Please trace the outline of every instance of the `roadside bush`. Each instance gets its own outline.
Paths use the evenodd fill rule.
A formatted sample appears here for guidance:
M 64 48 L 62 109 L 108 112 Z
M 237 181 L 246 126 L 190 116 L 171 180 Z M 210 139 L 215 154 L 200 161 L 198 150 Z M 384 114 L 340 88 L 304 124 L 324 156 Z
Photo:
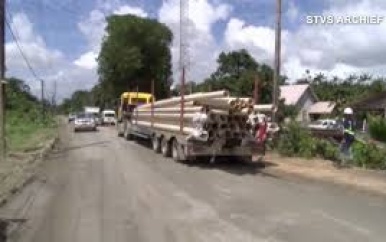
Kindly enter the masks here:
M 369 127 L 368 125 L 370 136 L 374 139 L 382 142 L 386 142 L 386 120 L 382 117 L 371 117 L 369 121 Z
M 299 124 L 295 122 L 291 122 L 285 127 L 278 143 L 278 150 L 281 155 L 288 156 L 299 156 L 303 157 L 310 158 L 314 156 L 316 152 L 316 145 L 310 133 L 299 125 Z
M 307 158 L 312 158 L 318 156 L 322 158 L 334 161 L 339 159 L 339 148 L 331 142 L 313 137 L 310 132 L 303 128 L 296 122 L 291 122 L 286 128 L 280 138 L 278 145 L 278 150 L 281 155 L 288 156 L 297 156 Z
M 320 139 L 316 139 L 317 145 L 317 154 L 321 157 L 325 159 L 333 161 L 337 161 L 339 158 L 340 153 L 339 148 L 338 146 L 326 140 Z
M 374 144 L 364 144 L 359 142 L 355 142 L 353 145 L 352 149 L 353 157 L 353 161 L 354 165 L 360 167 L 368 169 L 386 169 L 386 151 L 382 149 L 381 149 Z

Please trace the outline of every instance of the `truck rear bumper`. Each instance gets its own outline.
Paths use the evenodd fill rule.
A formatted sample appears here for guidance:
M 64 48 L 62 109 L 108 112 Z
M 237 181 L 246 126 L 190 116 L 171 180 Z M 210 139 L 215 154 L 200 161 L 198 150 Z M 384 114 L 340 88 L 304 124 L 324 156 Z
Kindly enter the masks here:
M 185 148 L 185 153 L 188 157 L 209 156 L 250 156 L 254 154 L 255 150 L 253 146 L 240 146 L 232 148 L 223 148 L 219 150 L 215 151 L 213 147 L 202 145 L 192 145 L 188 144 Z

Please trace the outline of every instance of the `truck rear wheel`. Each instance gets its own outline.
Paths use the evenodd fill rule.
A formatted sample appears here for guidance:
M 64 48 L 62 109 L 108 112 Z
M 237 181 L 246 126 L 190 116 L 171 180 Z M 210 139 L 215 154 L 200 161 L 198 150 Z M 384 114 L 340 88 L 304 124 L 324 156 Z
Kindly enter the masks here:
M 152 147 L 155 153 L 161 153 L 161 149 L 160 140 L 155 134 L 152 138 Z
M 172 142 L 171 153 L 173 160 L 178 161 L 176 162 L 183 161 L 184 159 L 184 157 L 182 153 L 180 152 L 183 152 L 181 148 L 179 143 L 178 143 L 177 139 L 174 139 Z
M 171 155 L 171 146 L 169 141 L 165 138 L 164 137 L 161 141 L 161 151 L 163 156 L 166 157 L 170 157 Z

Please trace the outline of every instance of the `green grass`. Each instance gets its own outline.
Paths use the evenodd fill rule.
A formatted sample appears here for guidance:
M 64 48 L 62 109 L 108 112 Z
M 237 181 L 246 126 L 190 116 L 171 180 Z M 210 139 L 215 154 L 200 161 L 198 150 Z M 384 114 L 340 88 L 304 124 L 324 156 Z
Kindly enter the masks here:
M 16 153 L 23 152 L 31 152 L 40 149 L 44 144 L 48 140 L 54 137 L 57 131 L 57 124 L 53 117 L 47 116 L 47 118 L 41 119 L 32 119 L 19 114 L 10 112 L 7 118 L 6 127 L 7 147 L 11 153 L 16 152 Z

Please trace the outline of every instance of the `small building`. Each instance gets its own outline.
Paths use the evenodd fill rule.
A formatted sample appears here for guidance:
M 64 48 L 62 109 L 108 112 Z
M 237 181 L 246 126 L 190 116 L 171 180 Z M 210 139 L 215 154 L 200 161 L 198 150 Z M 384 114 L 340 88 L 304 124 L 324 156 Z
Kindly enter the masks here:
M 284 85 L 280 86 L 280 99 L 284 99 L 284 104 L 288 106 L 295 106 L 299 112 L 296 118 L 297 121 L 306 122 L 310 122 L 309 110 L 318 100 L 318 99 L 314 92 L 309 84 L 299 84 L 295 85 Z
M 330 117 L 336 114 L 336 104 L 335 102 L 327 101 L 319 101 L 310 106 L 309 110 L 308 108 L 308 113 L 311 121 L 317 120 L 317 119 Z

